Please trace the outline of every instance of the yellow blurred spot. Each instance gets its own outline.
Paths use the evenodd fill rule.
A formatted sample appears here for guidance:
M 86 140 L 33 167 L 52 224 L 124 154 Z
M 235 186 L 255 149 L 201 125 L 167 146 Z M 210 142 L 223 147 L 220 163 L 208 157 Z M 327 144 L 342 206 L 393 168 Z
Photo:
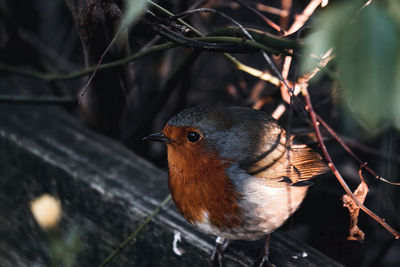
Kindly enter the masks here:
M 38 223 L 43 229 L 47 229 L 54 228 L 58 223 L 60 219 L 61 215 L 61 204 L 59 200 L 52 196 L 48 194 L 44 194 L 37 198 L 30 203 L 30 208 L 33 215 L 35 219 Z

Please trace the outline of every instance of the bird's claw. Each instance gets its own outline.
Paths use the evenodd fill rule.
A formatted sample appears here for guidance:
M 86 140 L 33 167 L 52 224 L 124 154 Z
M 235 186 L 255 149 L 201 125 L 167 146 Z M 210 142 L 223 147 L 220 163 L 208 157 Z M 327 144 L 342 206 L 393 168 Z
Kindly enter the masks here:
M 223 253 L 216 248 L 213 253 L 210 260 L 210 266 L 213 267 L 223 267 L 224 265 L 224 260 Z
M 276 265 L 270 262 L 268 256 L 269 255 L 264 255 L 260 257 L 259 257 L 253 265 L 253 267 L 276 267 Z
M 221 237 L 217 237 L 216 242 L 216 244 L 214 250 L 210 259 L 210 266 L 213 267 L 223 267 L 224 265 L 224 252 L 227 247 L 229 243 L 229 240 L 227 240 Z

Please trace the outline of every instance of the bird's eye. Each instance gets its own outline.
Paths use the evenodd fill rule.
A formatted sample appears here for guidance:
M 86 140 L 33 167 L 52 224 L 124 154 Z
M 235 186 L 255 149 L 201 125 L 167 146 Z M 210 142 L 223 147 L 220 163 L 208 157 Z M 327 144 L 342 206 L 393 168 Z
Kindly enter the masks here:
M 187 138 L 190 142 L 195 143 L 200 139 L 201 135 L 199 133 L 195 132 L 190 132 L 187 134 Z

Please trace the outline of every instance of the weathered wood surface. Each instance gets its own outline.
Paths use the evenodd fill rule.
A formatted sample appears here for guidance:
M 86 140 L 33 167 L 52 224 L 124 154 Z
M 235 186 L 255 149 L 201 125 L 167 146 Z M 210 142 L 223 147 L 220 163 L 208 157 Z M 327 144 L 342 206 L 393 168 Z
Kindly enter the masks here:
M 29 105 L 0 105 L 0 265 L 4 267 L 11 266 L 48 266 L 48 261 L 42 247 L 46 242 L 46 236 L 34 221 L 29 209 L 29 201 L 43 193 L 49 193 L 60 198 L 63 209 L 61 226 L 64 230 L 72 225 L 78 226 L 83 236 L 85 248 L 78 258 L 78 266 L 96 266 L 122 241 L 131 233 L 152 210 L 156 208 L 168 193 L 166 172 L 158 169 L 119 144 L 89 130 L 78 121 L 59 108 Z M 145 229 L 138 238 L 113 260 L 109 266 L 207 266 L 210 253 L 213 247 L 214 239 L 198 232 L 178 214 L 171 202 Z M 304 244 L 277 232 L 271 236 L 271 261 L 278 266 L 340 266 L 339 264 Z M 249 266 L 256 259 L 263 242 L 248 242 L 240 241 L 231 243 L 226 254 L 226 266 Z M 172 246 L 174 230 L 182 233 L 182 242 L 178 245 L 186 251 L 181 257 L 173 253 Z

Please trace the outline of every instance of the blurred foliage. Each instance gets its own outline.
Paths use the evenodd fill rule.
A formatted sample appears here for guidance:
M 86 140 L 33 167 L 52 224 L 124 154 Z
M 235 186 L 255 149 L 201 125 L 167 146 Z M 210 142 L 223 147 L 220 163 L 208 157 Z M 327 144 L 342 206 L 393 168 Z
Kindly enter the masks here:
M 333 6 L 321 13 L 315 24 L 316 32 L 310 35 L 306 40 L 306 59 L 303 63 L 303 71 L 316 66 L 315 58 L 309 57 L 310 54 L 319 57 L 332 47 L 336 56 L 336 62 L 339 72 L 339 96 L 346 120 L 355 120 L 366 131 L 372 135 L 380 132 L 389 126 L 394 126 L 400 129 L 400 76 L 395 74 L 400 71 L 400 2 L 396 0 L 390 0 L 380 4 L 373 2 L 363 8 L 364 1 L 347 1 Z
M 49 233 L 49 243 L 48 252 L 51 262 L 51 266 L 61 266 L 70 267 L 75 266 L 77 255 L 83 250 L 84 246 L 81 240 L 81 234 L 78 227 L 72 227 L 65 233 L 57 232 L 53 232 Z
M 125 0 L 124 2 L 125 8 L 125 12 L 122 19 L 121 28 L 129 27 L 130 26 L 137 22 L 138 20 L 145 10 L 147 8 L 148 2 L 147 0 Z

